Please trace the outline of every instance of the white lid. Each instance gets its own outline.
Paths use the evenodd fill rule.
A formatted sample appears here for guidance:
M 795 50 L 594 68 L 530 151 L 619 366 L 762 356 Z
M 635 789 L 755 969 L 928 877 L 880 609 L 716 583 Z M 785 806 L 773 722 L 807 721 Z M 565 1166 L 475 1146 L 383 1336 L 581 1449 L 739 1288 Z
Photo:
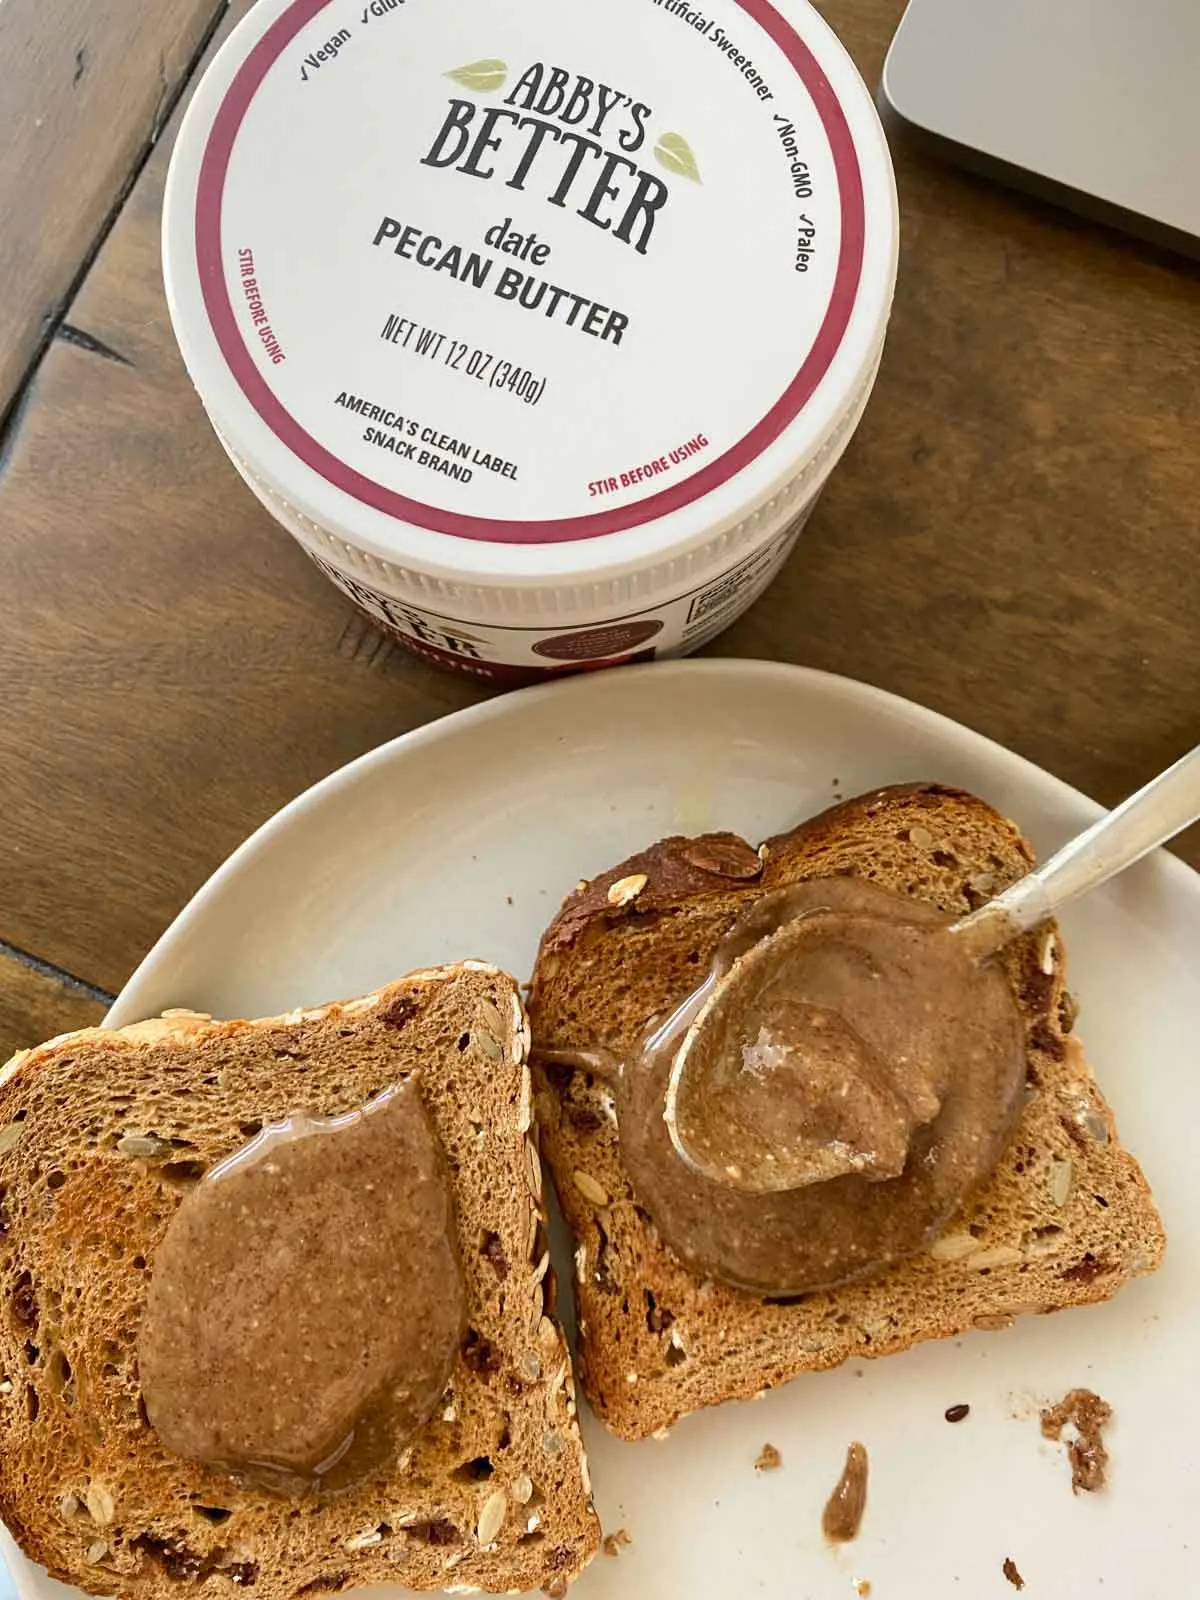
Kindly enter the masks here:
M 192 101 L 172 161 L 164 220 L 165 273 L 172 318 L 187 365 L 217 429 L 248 469 L 304 516 L 374 557 L 449 578 L 587 577 L 688 548 L 742 522 L 804 475 L 844 426 L 876 363 L 894 280 L 897 224 L 890 161 L 870 96 L 832 32 L 802 0 L 520 0 L 259 0 L 219 53 Z

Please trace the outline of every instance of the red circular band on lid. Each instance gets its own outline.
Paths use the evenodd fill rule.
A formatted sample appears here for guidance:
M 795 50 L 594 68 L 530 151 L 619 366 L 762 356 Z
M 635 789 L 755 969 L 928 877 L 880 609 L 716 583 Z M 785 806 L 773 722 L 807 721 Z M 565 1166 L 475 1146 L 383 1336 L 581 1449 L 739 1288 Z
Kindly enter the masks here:
M 256 366 L 236 321 L 224 273 L 221 228 L 224 188 L 233 148 L 244 117 L 262 81 L 288 43 L 332 0 L 294 0 L 250 50 L 217 109 L 200 164 L 195 211 L 195 246 L 201 292 L 215 338 L 235 381 L 264 423 L 292 453 L 332 485 L 372 508 L 421 528 L 472 540 L 519 544 L 569 542 L 623 531 L 686 506 L 722 485 L 762 454 L 798 415 L 828 371 L 848 327 L 861 280 L 866 224 L 862 176 L 850 129 L 830 82 L 810 49 L 768 0 L 732 0 L 777 43 L 808 91 L 828 139 L 838 183 L 842 222 L 839 255 L 830 301 L 815 340 L 793 380 L 763 418 L 734 445 L 694 474 L 639 500 L 601 512 L 566 519 L 517 521 L 466 516 L 399 494 L 354 469 L 322 445 L 287 411 Z

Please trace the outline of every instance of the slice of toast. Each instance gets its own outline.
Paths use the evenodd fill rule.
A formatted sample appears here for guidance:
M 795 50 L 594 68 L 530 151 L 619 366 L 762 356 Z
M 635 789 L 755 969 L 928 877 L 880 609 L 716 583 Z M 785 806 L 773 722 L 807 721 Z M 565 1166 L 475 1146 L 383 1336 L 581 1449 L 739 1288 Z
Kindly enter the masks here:
M 181 1012 L 111 1033 L 92 1028 L 19 1055 L 0 1073 L 0 1514 L 26 1553 L 57 1577 L 93 1593 L 165 1597 L 183 1592 L 220 1596 L 239 1585 L 268 1600 L 289 1600 L 389 1579 L 412 1589 L 562 1590 L 596 1552 L 599 1535 L 577 1422 L 569 1354 L 554 1313 L 538 1155 L 532 1141 L 527 1029 L 514 980 L 480 962 L 409 975 L 363 999 L 256 1022 L 223 1022 Z M 138 1330 L 157 1246 L 189 1184 L 271 1122 L 301 1107 L 323 1117 L 350 1111 L 419 1066 L 421 1094 L 452 1171 L 458 1241 L 468 1294 L 469 1328 L 440 1411 L 387 1468 L 340 1494 L 286 1500 L 168 1454 L 145 1419 L 135 1362 Z
M 1004 1325 L 1023 1312 L 1046 1312 L 1109 1298 L 1130 1278 L 1158 1267 L 1166 1241 L 1140 1167 L 1117 1143 L 1113 1120 L 1072 1033 L 1074 1006 L 1065 988 L 1062 940 L 1049 925 L 1012 945 L 1003 957 L 1027 1030 L 1027 1102 L 1000 1166 L 926 1253 L 855 1285 L 781 1300 L 764 1300 L 696 1279 L 661 1242 L 623 1172 L 611 1095 L 585 1071 L 537 1066 L 537 1051 L 604 1047 L 620 1057 L 634 1047 L 651 1017 L 667 1014 L 704 977 L 716 947 L 741 910 L 764 892 L 804 880 L 852 873 L 958 914 L 978 905 L 1033 865 L 1033 853 L 1015 826 L 970 794 L 932 784 L 887 788 L 849 801 L 754 849 L 732 834 L 667 839 L 576 889 L 542 938 L 530 1002 L 541 1143 L 575 1240 L 579 1372 L 587 1397 L 613 1433 L 644 1438 L 700 1407 L 755 1394 L 801 1373 L 902 1350 L 919 1341 Z

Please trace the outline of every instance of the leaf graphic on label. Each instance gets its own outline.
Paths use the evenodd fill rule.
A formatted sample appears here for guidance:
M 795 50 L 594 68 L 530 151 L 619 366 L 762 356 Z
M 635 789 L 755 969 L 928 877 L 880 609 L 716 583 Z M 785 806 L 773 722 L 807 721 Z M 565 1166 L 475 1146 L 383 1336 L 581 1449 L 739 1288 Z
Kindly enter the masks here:
M 686 139 L 678 133 L 666 133 L 660 137 L 654 148 L 654 155 L 664 168 L 697 183 L 702 181 L 694 155 Z
M 466 88 L 479 92 L 487 92 L 503 87 L 507 74 L 507 64 L 497 59 L 483 59 L 449 71 L 444 75 Z

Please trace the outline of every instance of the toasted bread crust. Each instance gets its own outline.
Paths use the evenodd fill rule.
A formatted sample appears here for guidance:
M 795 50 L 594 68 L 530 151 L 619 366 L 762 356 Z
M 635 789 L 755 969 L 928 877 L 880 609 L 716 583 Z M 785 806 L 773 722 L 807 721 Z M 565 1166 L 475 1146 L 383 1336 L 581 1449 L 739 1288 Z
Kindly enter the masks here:
M 423 1590 L 468 1584 L 492 1592 L 533 1589 L 575 1577 L 600 1540 L 576 1418 L 568 1350 L 554 1315 L 540 1174 L 532 1142 L 526 1027 L 514 980 L 479 962 L 412 975 L 360 1000 L 256 1022 L 225 1022 L 179 1013 L 119 1031 L 86 1030 L 17 1056 L 0 1074 L 0 1491 L 0 1513 L 25 1551 L 56 1577 L 94 1593 L 164 1598 L 180 1591 L 227 1594 L 237 1586 L 280 1600 L 387 1580 Z M 136 1377 L 136 1336 L 155 1249 L 189 1181 L 243 1143 L 258 1123 L 287 1114 L 299 1098 L 318 1115 L 347 1111 L 418 1065 L 425 1103 L 454 1170 L 458 1242 L 468 1285 L 470 1328 L 442 1410 L 391 1466 L 343 1495 L 288 1502 L 168 1454 L 144 1420 Z
M 1114 1124 L 1073 1035 L 1074 1008 L 1066 989 L 1061 937 L 1050 927 L 1015 942 L 1003 959 L 1026 1026 L 1028 1103 L 998 1169 L 928 1253 L 862 1283 L 780 1304 L 696 1280 L 663 1245 L 624 1175 L 609 1096 L 583 1074 L 536 1068 L 536 1051 L 602 1046 L 620 1055 L 632 1047 L 651 1016 L 669 1011 L 692 988 L 738 913 L 758 895 L 794 882 L 851 872 L 957 913 L 975 907 L 1033 865 L 1033 853 L 1015 825 L 965 790 L 913 783 L 857 796 L 767 841 L 758 852 L 729 834 L 663 840 L 575 890 L 542 938 L 530 1001 L 542 1145 L 575 1238 L 580 1374 L 588 1398 L 611 1429 L 625 1438 L 643 1438 L 699 1407 L 751 1395 L 804 1372 L 905 1349 L 915 1342 L 1005 1323 L 1023 1311 L 1053 1311 L 1110 1297 L 1129 1277 L 1158 1267 L 1166 1240 L 1138 1163 L 1117 1145 Z M 752 854 L 760 871 L 742 876 Z

